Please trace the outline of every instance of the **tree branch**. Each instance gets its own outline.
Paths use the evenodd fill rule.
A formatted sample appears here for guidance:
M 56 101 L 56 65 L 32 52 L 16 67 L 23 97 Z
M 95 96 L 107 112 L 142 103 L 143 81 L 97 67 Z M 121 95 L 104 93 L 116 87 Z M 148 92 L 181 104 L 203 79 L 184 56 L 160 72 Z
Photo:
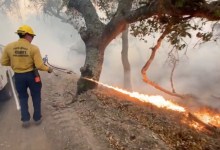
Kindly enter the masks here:
M 172 28 L 172 25 L 168 25 L 165 30 L 162 34 L 157 41 L 157 44 L 152 48 L 152 52 L 150 57 L 144 66 L 141 71 L 142 75 L 143 81 L 149 84 L 157 89 L 166 93 L 170 95 L 175 96 L 181 98 L 185 98 L 185 96 L 180 94 L 174 93 L 163 88 L 154 82 L 148 79 L 146 72 L 149 68 L 149 67 L 151 64 L 156 54 L 156 52 L 159 48 L 163 39 L 172 31 L 171 26 Z
M 130 10 L 131 9 L 133 0 L 120 0 L 118 6 L 118 8 L 115 15 L 111 20 L 105 27 L 104 31 L 101 38 L 103 42 L 102 43 L 104 44 L 100 45 L 100 49 L 105 49 L 106 46 L 122 32 L 126 29 L 127 21 L 126 23 L 125 16 Z
M 163 0 L 163 6 L 161 6 L 161 4 L 160 0 L 153 0 L 147 5 L 142 5 L 137 9 L 129 12 L 125 17 L 127 22 L 130 23 L 131 23 L 142 20 L 147 19 L 155 15 L 165 14 L 167 15 L 181 17 L 187 16 L 201 18 L 205 18 L 209 20 L 210 21 L 220 20 L 220 1 L 218 0 L 210 3 L 202 2 L 204 3 L 199 2 L 195 2 L 190 0 L 185 0 L 187 1 L 186 4 L 181 7 L 178 7 L 173 4 L 172 4 L 171 0 Z
M 69 0 L 69 2 L 67 6 L 69 10 L 74 9 L 75 9 L 81 13 L 84 18 L 84 21 L 85 19 L 87 29 L 91 31 L 94 30 L 98 30 L 99 32 L 101 28 L 102 29 L 104 25 L 103 24 L 99 19 L 99 17 L 91 1 L 92 0 Z M 95 27 L 94 25 L 95 23 Z

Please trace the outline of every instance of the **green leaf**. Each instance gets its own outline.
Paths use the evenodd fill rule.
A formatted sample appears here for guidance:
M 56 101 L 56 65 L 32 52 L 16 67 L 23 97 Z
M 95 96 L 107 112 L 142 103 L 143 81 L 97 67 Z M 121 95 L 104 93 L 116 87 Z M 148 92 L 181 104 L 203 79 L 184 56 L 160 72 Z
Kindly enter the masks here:
M 217 18 L 218 17 L 220 16 L 220 10 L 215 10 L 214 14 Z
M 185 2 L 185 0 L 176 0 L 175 5 L 177 7 L 182 8 L 184 6 Z

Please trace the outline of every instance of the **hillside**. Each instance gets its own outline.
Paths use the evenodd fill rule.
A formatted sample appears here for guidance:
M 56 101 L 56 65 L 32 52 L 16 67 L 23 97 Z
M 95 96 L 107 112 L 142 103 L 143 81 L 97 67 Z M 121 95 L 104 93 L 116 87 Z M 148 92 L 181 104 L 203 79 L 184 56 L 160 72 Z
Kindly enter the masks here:
M 51 109 L 54 113 L 70 111 L 77 114 L 77 119 L 72 121 L 81 122 L 84 129 L 81 129 L 85 134 L 80 135 L 87 140 L 90 145 L 87 146 L 96 149 L 98 148 L 93 146 L 99 146 L 100 149 L 176 149 L 220 149 L 220 142 L 219 144 L 220 135 L 219 135 L 208 130 L 201 130 L 203 131 L 196 130 L 182 121 L 187 119 L 187 116 L 184 114 L 164 109 L 161 109 L 149 104 L 141 102 L 128 96 L 107 88 L 101 86 L 95 90 L 89 91 L 75 98 L 74 95 L 76 88 L 77 75 L 66 75 L 62 73 L 51 81 L 46 80 L 45 82 L 54 88 L 50 90 Z M 74 100 L 74 104 L 66 105 L 73 100 Z M 73 145 L 72 144 L 74 150 L 74 143 Z

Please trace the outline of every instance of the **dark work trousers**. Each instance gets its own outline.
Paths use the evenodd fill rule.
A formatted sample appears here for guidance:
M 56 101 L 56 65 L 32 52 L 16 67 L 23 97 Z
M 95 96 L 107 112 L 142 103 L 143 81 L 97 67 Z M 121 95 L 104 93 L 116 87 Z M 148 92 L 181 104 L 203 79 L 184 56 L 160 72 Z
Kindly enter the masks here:
M 35 82 L 34 77 L 34 73 L 32 70 L 31 72 L 23 73 L 15 73 L 15 84 L 17 92 L 19 96 L 20 103 L 21 109 L 21 121 L 29 121 L 30 119 L 30 114 L 28 108 L 28 97 L 29 97 L 27 89 L 29 88 L 32 98 L 33 105 L 34 109 L 33 118 L 36 122 L 37 121 L 41 119 L 41 91 L 42 83 L 40 82 Z

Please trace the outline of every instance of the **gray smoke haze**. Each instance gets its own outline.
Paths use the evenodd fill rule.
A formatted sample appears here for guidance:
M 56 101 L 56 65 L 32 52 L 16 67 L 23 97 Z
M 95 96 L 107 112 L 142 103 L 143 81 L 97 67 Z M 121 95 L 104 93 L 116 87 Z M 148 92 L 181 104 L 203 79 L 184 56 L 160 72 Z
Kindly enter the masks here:
M 63 23 L 58 19 L 53 17 L 43 16 L 39 14 L 30 16 L 24 20 L 16 21 L 8 18 L 2 14 L 0 14 L 1 23 L 0 24 L 0 44 L 5 45 L 18 39 L 17 35 L 14 33 L 21 24 L 29 24 L 33 29 L 37 36 L 35 38 L 32 43 L 39 47 L 43 56 L 47 54 L 49 57 L 49 62 L 55 65 L 71 69 L 78 74 L 80 74 L 79 69 L 84 65 L 85 55 L 85 46 L 78 33 L 73 27 L 67 24 Z M 175 71 L 174 78 L 174 84 L 175 88 L 178 93 L 190 93 L 194 94 L 200 98 L 201 102 L 208 104 L 218 109 L 220 105 L 220 60 L 220 46 L 213 42 L 209 42 L 199 47 L 192 49 L 192 47 L 188 49 L 187 56 L 183 55 L 180 57 L 180 61 Z M 149 39 L 147 44 L 141 41 L 136 38 L 129 36 L 129 58 L 131 66 L 133 90 L 146 94 L 164 94 L 161 92 L 144 83 L 141 78 L 141 69 L 150 55 L 150 49 L 155 43 L 155 39 Z M 121 61 L 121 38 L 119 37 L 112 41 L 106 50 L 104 63 L 100 81 L 104 83 L 110 84 L 115 86 L 122 87 L 123 83 L 123 67 Z M 166 88 L 171 89 L 170 82 L 170 77 L 171 67 L 165 63 L 167 59 L 167 53 L 170 49 L 167 44 L 163 44 L 158 52 L 154 61 L 149 70 L 148 74 L 151 80 L 156 82 Z M 192 45 L 197 41 L 193 39 L 191 41 Z
M 49 61 L 53 64 L 63 67 L 70 68 L 75 71 L 80 71 L 78 66 L 82 66 L 84 62 L 84 54 L 78 54 L 71 53 L 70 48 L 73 47 L 81 51 L 85 51 L 83 43 L 77 31 L 73 29 L 70 25 L 61 22 L 57 18 L 40 15 L 35 16 L 31 16 L 24 20 L 15 21 L 10 19 L 3 15 L 0 15 L 0 19 L 3 20 L 0 24 L 1 26 L 0 31 L 1 35 L 0 42 L 3 46 L 7 44 L 18 39 L 18 37 L 15 33 L 19 26 L 26 24 L 30 25 L 33 29 L 36 34 L 36 36 L 31 43 L 36 45 L 40 48 L 42 56 L 48 55 Z M 74 57 L 69 56 L 70 52 Z
M 216 42 L 208 42 L 199 46 L 194 47 L 198 41 L 198 38 L 188 39 L 189 47 L 185 56 L 184 51 L 180 52 L 180 59 L 178 64 L 176 67 L 173 78 L 174 82 L 174 86 L 177 93 L 186 94 L 192 94 L 198 97 L 199 101 L 204 104 L 210 105 L 218 109 L 220 108 L 220 58 L 220 43 Z M 141 69 L 149 58 L 151 52 L 150 48 L 156 43 L 155 39 L 148 39 L 148 44 L 141 41 L 136 38 L 130 36 L 129 41 L 129 58 L 131 66 L 132 76 L 133 89 L 142 93 L 151 94 L 159 94 L 165 96 L 164 93 L 161 92 L 144 83 L 141 78 Z M 106 51 L 105 57 L 105 61 L 101 80 L 106 83 L 110 83 L 114 85 L 122 87 L 123 83 L 123 68 L 122 68 L 120 52 L 121 50 L 121 38 L 119 37 L 111 43 L 108 47 Z M 172 67 L 167 63 L 168 52 L 172 49 L 170 48 L 167 42 L 163 42 L 162 46 L 158 51 L 154 60 L 148 71 L 148 75 L 151 80 L 161 85 L 161 86 L 171 90 L 170 77 Z M 166 98 L 170 98 L 169 96 Z

